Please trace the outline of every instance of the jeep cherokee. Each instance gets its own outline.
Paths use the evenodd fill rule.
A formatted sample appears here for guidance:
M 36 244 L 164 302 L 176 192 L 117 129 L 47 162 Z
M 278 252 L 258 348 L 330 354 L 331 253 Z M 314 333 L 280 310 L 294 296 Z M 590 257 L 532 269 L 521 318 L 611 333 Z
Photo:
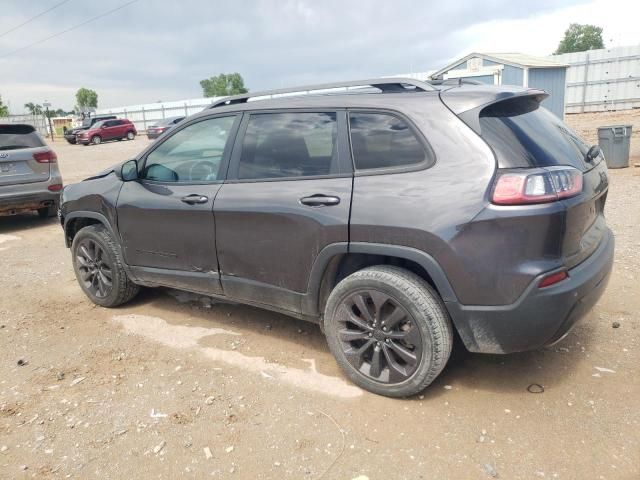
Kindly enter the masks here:
M 416 394 L 432 382 L 447 364 L 455 331 L 470 352 L 507 353 L 539 348 L 558 341 L 594 305 L 606 287 L 613 260 L 614 240 L 603 216 L 608 187 L 607 170 L 599 147 L 590 147 L 541 104 L 547 95 L 543 90 L 459 84 L 435 86 L 409 79 L 381 79 L 272 91 L 227 98 L 186 119 L 131 160 L 62 191 L 61 221 L 79 285 L 94 303 L 110 308 L 134 298 L 140 286 L 166 286 L 257 306 L 319 323 L 335 358 L 348 377 L 368 391 L 395 397 Z

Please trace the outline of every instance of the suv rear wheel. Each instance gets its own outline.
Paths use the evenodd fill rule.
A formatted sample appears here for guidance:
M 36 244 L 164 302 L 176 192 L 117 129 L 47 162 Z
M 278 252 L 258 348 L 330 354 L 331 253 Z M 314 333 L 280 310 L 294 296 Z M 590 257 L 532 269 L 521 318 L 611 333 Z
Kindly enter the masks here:
M 443 302 L 433 288 L 425 280 L 410 272 L 394 266 L 377 266 L 361 270 L 343 279 L 334 289 L 329 297 L 325 311 L 324 326 L 329 346 L 338 363 L 352 381 L 365 389 L 378 394 L 393 397 L 406 397 L 420 392 L 434 380 L 445 366 L 451 352 L 453 335 L 451 323 Z
M 76 277 L 82 289 L 92 302 L 105 307 L 115 307 L 132 299 L 139 292 L 139 287 L 129 279 L 124 269 L 120 254 L 109 231 L 103 225 L 91 225 L 81 229 L 74 238 L 72 246 L 72 258 Z

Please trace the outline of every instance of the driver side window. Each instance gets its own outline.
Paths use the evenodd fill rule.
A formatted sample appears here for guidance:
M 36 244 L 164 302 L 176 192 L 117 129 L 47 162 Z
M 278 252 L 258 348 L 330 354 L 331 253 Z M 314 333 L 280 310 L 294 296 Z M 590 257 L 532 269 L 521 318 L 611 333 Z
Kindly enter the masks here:
M 167 139 L 148 155 L 142 175 L 144 179 L 163 182 L 205 182 L 218 180 L 220 176 L 220 166 L 226 144 L 235 120 L 236 116 L 229 116 L 205 120 L 188 126 Z

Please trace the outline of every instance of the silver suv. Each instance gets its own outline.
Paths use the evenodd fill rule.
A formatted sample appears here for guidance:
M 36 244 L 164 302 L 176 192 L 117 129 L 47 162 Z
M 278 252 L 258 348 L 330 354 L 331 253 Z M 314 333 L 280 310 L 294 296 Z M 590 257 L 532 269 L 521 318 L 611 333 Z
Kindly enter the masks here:
M 0 216 L 4 216 L 36 211 L 43 219 L 57 214 L 60 192 L 64 186 L 57 164 L 57 156 L 46 144 L 33 126 L 25 124 L 0 124 Z

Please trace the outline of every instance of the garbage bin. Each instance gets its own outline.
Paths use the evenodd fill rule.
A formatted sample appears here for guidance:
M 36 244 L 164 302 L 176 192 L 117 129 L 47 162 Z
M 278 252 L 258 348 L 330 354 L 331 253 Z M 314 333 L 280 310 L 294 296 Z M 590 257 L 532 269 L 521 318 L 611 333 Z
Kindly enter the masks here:
M 630 141 L 632 129 L 632 125 L 616 125 L 614 126 L 604 126 L 598 128 L 598 143 L 604 154 L 608 168 L 624 168 L 629 166 Z

